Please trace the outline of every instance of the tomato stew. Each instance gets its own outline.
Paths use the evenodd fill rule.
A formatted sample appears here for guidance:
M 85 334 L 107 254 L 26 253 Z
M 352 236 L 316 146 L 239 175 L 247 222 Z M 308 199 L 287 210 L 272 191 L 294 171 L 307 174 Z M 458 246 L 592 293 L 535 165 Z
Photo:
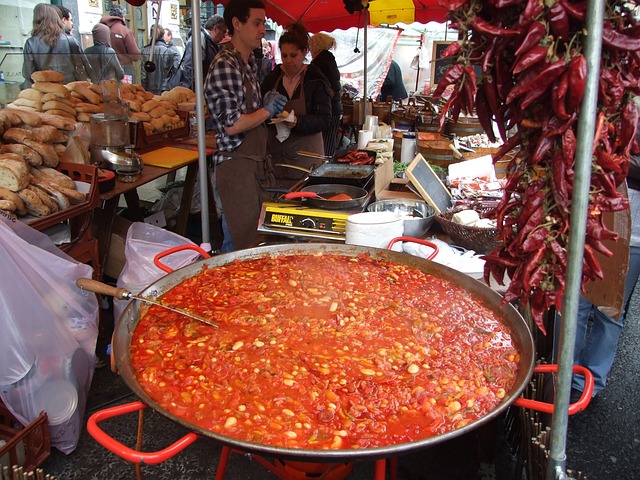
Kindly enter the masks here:
M 143 309 L 131 343 L 132 366 L 140 384 L 160 407 L 200 428 L 245 441 L 296 449 L 357 449 L 394 445 L 429 438 L 464 426 L 496 408 L 514 384 L 520 357 L 505 322 L 495 312 L 450 282 L 405 265 L 373 259 L 365 254 L 354 257 L 320 253 L 240 261 L 202 271 L 163 294 L 162 300 L 219 322 L 221 328 L 214 328 L 154 305 Z

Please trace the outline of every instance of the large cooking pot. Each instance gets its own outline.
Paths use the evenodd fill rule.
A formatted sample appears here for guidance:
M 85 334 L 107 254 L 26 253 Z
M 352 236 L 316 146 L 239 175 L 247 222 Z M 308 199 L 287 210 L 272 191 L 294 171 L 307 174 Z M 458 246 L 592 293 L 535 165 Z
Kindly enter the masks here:
M 485 416 L 458 429 L 437 436 L 408 443 L 375 448 L 367 448 L 343 450 L 307 450 L 278 447 L 244 441 L 202 429 L 164 410 L 140 385 L 132 368 L 130 349 L 133 333 L 139 321 L 141 302 L 134 300 L 127 307 L 117 322 L 112 343 L 116 366 L 123 379 L 135 394 L 146 404 L 168 418 L 199 434 L 216 439 L 226 445 L 246 452 L 270 455 L 280 458 L 329 462 L 359 459 L 379 459 L 396 456 L 406 452 L 431 446 L 448 440 L 473 430 L 497 417 L 517 399 L 531 378 L 534 364 L 534 346 L 531 333 L 524 319 L 512 306 L 500 307 L 501 296 L 480 282 L 452 269 L 424 259 L 393 251 L 348 245 L 328 244 L 298 244 L 261 247 L 234 252 L 203 260 L 176 271 L 160 279 L 142 291 L 141 296 L 152 297 L 163 294 L 183 281 L 200 273 L 204 267 L 215 268 L 238 260 L 242 261 L 270 257 L 303 254 L 315 254 L 320 251 L 352 257 L 364 253 L 370 254 L 373 258 L 406 265 L 450 281 L 464 289 L 491 309 L 505 318 L 521 356 L 518 373 L 513 386 L 506 394 L 501 404 Z M 90 419 L 89 432 L 96 438 L 96 428 Z M 187 441 L 193 441 L 192 433 Z M 135 406 L 128 411 L 136 410 Z

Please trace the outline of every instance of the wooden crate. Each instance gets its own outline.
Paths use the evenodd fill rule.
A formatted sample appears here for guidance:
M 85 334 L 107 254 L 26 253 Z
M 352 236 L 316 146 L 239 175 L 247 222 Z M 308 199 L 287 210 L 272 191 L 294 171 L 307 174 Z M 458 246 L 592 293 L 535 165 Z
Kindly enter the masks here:
M 23 467 L 25 471 L 31 471 L 43 464 L 50 454 L 50 441 L 47 414 L 43 412 L 32 422 L 28 426 L 21 428 L 15 428 L 19 424 L 15 418 L 0 400 L 0 440 L 6 442 L 0 449 L 0 468 L 4 466 L 11 467 L 15 465 Z

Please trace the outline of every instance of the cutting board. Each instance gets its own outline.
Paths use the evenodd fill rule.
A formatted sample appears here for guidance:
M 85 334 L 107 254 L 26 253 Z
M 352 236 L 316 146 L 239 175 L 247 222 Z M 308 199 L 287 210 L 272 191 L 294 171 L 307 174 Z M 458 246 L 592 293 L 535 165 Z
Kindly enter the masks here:
M 167 168 L 175 168 L 186 164 L 198 158 L 198 152 L 196 151 L 172 147 L 163 147 L 141 155 L 141 157 L 145 165 Z

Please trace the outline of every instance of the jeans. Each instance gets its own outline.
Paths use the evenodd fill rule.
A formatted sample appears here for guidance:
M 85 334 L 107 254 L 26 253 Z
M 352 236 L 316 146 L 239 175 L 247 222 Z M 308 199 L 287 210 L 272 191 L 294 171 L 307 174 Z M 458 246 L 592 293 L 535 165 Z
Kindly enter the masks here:
M 222 219 L 221 223 L 223 236 L 223 242 L 221 248 L 221 253 L 225 253 L 230 252 L 235 250 L 235 249 L 229 228 L 227 222 L 226 217 L 223 212 Z
M 623 309 L 617 321 L 605 314 L 583 297 L 579 299 L 576 338 L 574 356 L 574 364 L 581 365 L 589 369 L 594 377 L 594 396 L 605 388 L 608 374 L 614 361 L 621 332 L 631 296 L 640 272 L 640 247 L 631 246 L 629 268 L 626 278 Z M 574 374 L 572 381 L 572 388 L 582 391 L 584 387 L 584 377 Z M 587 332 L 589 318 L 592 313 L 592 323 L 590 328 Z

